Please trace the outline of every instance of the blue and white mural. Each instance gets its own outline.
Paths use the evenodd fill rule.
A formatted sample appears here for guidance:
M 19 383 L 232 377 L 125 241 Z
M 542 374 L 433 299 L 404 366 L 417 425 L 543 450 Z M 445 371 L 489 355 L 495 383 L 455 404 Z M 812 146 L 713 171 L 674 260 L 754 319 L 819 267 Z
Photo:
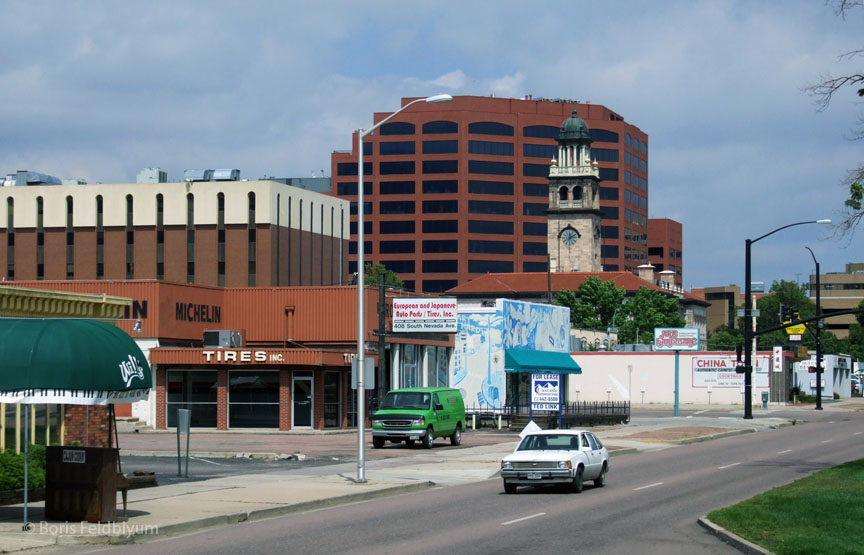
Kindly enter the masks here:
M 460 309 L 457 320 L 457 332 L 453 359 L 451 385 L 460 389 L 468 409 L 496 410 L 501 409 L 506 400 L 504 349 L 520 349 L 561 352 L 569 352 L 569 340 L 570 320 L 569 308 L 557 306 L 498 299 L 495 307 Z

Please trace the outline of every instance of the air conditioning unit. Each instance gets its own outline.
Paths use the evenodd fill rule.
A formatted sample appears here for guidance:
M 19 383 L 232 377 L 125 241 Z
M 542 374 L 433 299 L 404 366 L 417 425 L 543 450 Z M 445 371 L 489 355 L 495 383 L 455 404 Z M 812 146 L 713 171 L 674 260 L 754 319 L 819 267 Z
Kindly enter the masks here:
M 204 330 L 203 343 L 204 347 L 220 347 L 227 348 L 244 346 L 244 330 Z

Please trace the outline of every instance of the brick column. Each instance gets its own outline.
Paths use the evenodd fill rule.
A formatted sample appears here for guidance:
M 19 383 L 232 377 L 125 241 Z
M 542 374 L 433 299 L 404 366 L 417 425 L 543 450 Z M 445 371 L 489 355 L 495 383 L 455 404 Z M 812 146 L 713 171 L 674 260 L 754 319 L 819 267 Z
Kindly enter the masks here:
M 281 368 L 279 374 L 280 379 L 279 388 L 279 427 L 280 431 L 287 431 L 291 429 L 292 407 L 292 393 L 291 389 L 292 381 L 292 371 L 288 368 Z
M 217 369 L 217 430 L 228 430 L 228 370 L 224 368 Z
M 162 430 L 167 429 L 167 370 L 162 368 L 156 368 L 156 429 Z

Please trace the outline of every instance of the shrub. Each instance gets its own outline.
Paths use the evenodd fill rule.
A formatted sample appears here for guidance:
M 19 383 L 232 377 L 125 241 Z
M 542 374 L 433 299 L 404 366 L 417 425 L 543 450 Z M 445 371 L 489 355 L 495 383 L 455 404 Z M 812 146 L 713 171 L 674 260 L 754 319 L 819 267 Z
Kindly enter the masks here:
M 0 452 L 0 490 L 11 490 L 23 488 L 24 484 L 24 453 L 16 453 L 11 448 Z M 28 488 L 42 488 L 45 484 L 45 447 L 41 445 L 31 445 L 29 449 L 28 466 Z

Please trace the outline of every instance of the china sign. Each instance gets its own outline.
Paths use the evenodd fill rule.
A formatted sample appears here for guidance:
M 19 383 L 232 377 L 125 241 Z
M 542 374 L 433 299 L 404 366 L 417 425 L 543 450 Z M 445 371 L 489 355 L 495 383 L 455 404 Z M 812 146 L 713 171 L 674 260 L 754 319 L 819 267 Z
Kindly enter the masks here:
M 736 388 L 744 386 L 745 382 L 744 374 L 738 374 L 735 369 L 738 363 L 732 355 L 726 356 L 714 356 L 696 357 L 692 358 L 693 387 Z M 753 387 L 769 388 L 769 361 L 767 356 L 755 356 L 753 360 Z
M 424 332 L 455 333 L 457 329 L 457 303 L 455 298 L 393 298 L 393 307 L 392 328 L 393 332 Z
M 561 376 L 558 374 L 544 374 L 531 374 L 531 399 L 532 411 L 555 411 L 559 410 L 559 398 Z
M 654 347 L 655 351 L 695 351 L 699 350 L 699 328 L 655 328 L 655 332 Z

